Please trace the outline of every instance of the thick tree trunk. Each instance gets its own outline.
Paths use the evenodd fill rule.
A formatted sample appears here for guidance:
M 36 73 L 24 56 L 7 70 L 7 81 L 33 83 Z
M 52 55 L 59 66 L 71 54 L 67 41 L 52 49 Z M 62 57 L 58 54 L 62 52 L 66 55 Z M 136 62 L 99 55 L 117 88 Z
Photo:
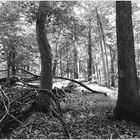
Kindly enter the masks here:
M 132 9 L 130 1 L 117 1 L 116 4 L 116 19 L 117 35 L 117 39 L 118 59 L 118 67 L 119 87 L 119 91 L 117 103 L 116 107 L 114 111 L 114 116 L 118 119 L 124 119 L 133 121 L 140 122 L 140 101 L 138 87 L 138 81 L 136 73 L 135 57 L 134 46 L 134 41 L 132 23 L 132 13 L 131 9 Z
M 41 89 L 45 89 L 52 90 L 52 59 L 51 48 L 49 44 L 47 39 L 45 30 L 46 14 L 44 13 L 48 12 L 44 10 L 47 10 L 46 7 L 48 3 L 47 1 L 40 1 L 39 4 L 38 17 L 36 23 L 36 30 L 38 46 L 40 51 L 41 61 L 41 74 L 40 87 Z M 51 99 L 50 99 L 48 95 L 43 92 L 40 92 L 40 100 L 39 98 L 40 103 L 44 107 L 46 111 L 44 112 L 52 113 L 52 103 L 53 103 Z
M 46 36 L 45 27 L 46 17 L 45 13 L 46 3 L 48 3 L 44 1 L 40 1 L 39 10 L 39 14 L 38 18 L 36 22 L 36 26 L 37 40 L 40 52 L 41 60 L 41 79 L 40 83 L 41 89 L 50 89 L 51 91 L 52 87 L 52 59 L 51 48 L 49 44 Z

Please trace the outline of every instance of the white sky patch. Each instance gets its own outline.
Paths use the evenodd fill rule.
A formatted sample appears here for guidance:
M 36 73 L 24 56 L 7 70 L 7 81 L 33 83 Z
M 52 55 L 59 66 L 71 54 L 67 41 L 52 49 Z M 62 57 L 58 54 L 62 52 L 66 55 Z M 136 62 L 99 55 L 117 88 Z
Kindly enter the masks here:
M 77 16 L 83 15 L 85 12 L 86 11 L 82 8 L 74 7 L 74 12 L 76 15 Z

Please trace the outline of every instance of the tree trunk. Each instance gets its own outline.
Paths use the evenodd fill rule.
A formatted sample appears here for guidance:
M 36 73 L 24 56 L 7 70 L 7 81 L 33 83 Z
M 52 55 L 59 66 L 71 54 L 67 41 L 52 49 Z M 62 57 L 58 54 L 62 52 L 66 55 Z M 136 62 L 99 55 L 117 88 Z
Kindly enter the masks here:
M 115 72 L 114 65 L 114 61 L 115 57 L 114 59 L 115 55 L 114 54 L 111 58 L 111 86 L 114 87 L 115 87 Z
M 7 57 L 7 77 L 6 86 L 9 87 L 10 87 L 10 75 L 11 61 L 11 52 L 10 49 Z
M 88 37 L 88 81 L 91 81 L 92 79 L 92 51 L 91 38 L 91 19 L 89 19 L 89 24 Z
M 110 86 L 110 79 L 109 68 L 108 61 L 107 52 L 105 39 L 104 34 L 103 28 L 101 20 L 100 21 L 100 26 L 101 30 L 102 40 L 104 45 L 105 55 L 106 62 L 107 76 L 107 82 L 109 88 Z M 99 17 L 99 19 L 100 19 L 100 18 Z
M 67 69 L 66 67 L 67 71 L 66 69 L 67 74 L 67 78 L 70 78 L 70 74 L 69 63 L 69 54 L 68 45 L 67 47 Z
M 111 73 L 111 87 L 115 87 L 115 67 L 114 69 L 115 65 L 114 67 L 115 59 L 116 55 L 115 50 L 114 51 L 112 47 L 108 45 L 108 46 L 110 50 L 110 55 L 111 61 L 110 59 L 111 65 L 110 71 Z
M 51 48 L 49 44 L 47 39 L 45 30 L 46 14 L 45 15 L 47 9 L 46 7 L 48 3 L 47 1 L 41 1 L 39 2 L 38 17 L 36 23 L 36 27 L 37 41 L 40 52 L 41 60 L 41 74 L 40 87 L 41 89 L 45 89 L 52 90 L 52 59 Z M 44 112 L 52 113 L 52 101 L 49 97 L 48 95 L 43 92 L 40 92 L 40 105 L 41 103 L 44 107 L 46 111 Z
M 63 76 L 63 72 L 62 63 L 62 48 L 60 51 L 60 75 Z
M 59 43 L 58 39 L 60 35 L 61 31 L 61 29 L 58 33 L 58 35 L 56 39 L 57 41 L 55 45 L 55 56 L 53 66 L 53 71 L 52 69 L 53 76 L 56 76 L 56 70 L 58 62 L 57 58 L 58 60 L 58 43 Z
M 56 76 L 56 72 L 57 64 L 57 58 L 54 59 L 54 60 L 52 74 L 53 72 L 53 76 Z
M 97 8 L 96 8 L 98 23 L 99 31 L 100 35 L 101 43 L 102 41 L 103 50 L 105 53 L 105 58 L 104 62 L 105 60 L 104 64 L 105 62 L 106 76 L 106 81 L 107 79 L 106 83 L 107 81 L 107 86 L 110 87 L 110 78 L 109 73 L 108 62 L 107 53 L 105 40 L 103 28 L 102 23 L 100 19 L 100 17 L 98 13 Z
M 138 48 L 138 69 L 140 72 L 140 48 Z
M 78 79 L 79 75 L 79 67 L 78 62 L 79 64 L 78 59 L 78 53 L 76 44 L 76 40 L 74 38 L 74 51 L 73 49 L 74 55 L 74 79 Z
M 122 120 L 120 119 L 132 120 L 130 121 L 140 122 L 140 101 L 138 87 L 138 81 L 136 71 L 135 57 L 134 46 L 134 41 L 132 23 L 132 12 L 131 1 L 117 1 L 116 4 L 116 19 L 117 39 L 118 59 L 118 78 L 119 82 L 118 89 L 119 87 L 118 94 L 118 98 L 115 110 L 114 111 L 114 115 L 116 118 L 117 119 Z
M 30 71 L 30 69 L 29 62 L 26 67 L 26 70 L 29 71 Z M 32 71 L 32 70 L 31 69 L 31 71 Z
M 40 83 L 41 89 L 47 89 L 51 90 L 52 88 L 52 65 L 51 48 L 49 44 L 46 36 L 45 27 L 46 17 L 45 13 L 46 3 L 48 3 L 44 1 L 40 1 L 39 8 L 39 15 L 37 20 L 36 23 L 37 40 L 40 52 L 41 60 L 41 70 L 42 76 L 41 74 L 41 79 Z
M 105 62 L 104 53 L 103 42 L 102 41 L 100 28 L 99 17 L 97 9 L 96 9 L 97 23 L 98 28 L 97 26 L 97 28 L 99 33 L 100 39 L 101 52 L 102 56 L 103 67 L 104 75 L 104 79 L 106 86 L 107 84 L 107 74 Z
M 16 60 L 16 50 L 14 46 L 12 46 L 12 54 L 11 52 L 12 56 L 12 64 L 11 62 L 12 66 L 11 64 L 11 70 L 12 76 L 15 76 L 16 74 L 16 65 L 15 60 L 16 62 L 15 58 Z

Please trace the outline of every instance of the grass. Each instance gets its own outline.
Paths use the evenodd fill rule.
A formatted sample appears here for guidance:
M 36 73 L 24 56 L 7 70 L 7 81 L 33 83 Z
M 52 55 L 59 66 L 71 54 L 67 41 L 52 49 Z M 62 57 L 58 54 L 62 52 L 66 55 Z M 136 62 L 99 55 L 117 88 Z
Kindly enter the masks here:
M 71 108 L 77 108 L 78 112 L 74 111 L 74 109 L 64 114 L 65 121 L 73 138 L 76 139 L 76 138 L 85 139 L 106 139 L 135 138 L 139 138 L 140 136 L 140 132 L 139 134 L 140 129 L 137 125 L 131 122 L 111 120 L 107 119 L 107 117 L 108 113 L 112 113 L 115 107 L 116 101 L 117 100 L 112 99 L 108 96 L 99 95 L 95 94 L 84 94 L 84 95 L 79 91 L 74 92 L 76 93 L 67 93 L 67 97 L 63 100 L 63 104 L 71 106 Z M 23 139 L 23 138 L 42 139 L 40 138 L 47 139 L 63 139 L 67 138 L 64 133 L 63 128 L 58 119 L 54 118 L 47 117 L 46 115 L 40 113 L 36 113 L 30 117 L 30 121 L 27 121 L 26 126 L 29 131 L 27 131 L 24 127 L 20 127 L 16 130 L 14 130 L 10 138 Z

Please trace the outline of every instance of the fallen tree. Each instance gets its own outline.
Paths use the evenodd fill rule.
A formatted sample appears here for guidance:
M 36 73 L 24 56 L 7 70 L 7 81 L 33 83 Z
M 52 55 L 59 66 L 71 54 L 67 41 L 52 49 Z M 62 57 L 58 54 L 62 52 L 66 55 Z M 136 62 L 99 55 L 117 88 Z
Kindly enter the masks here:
M 54 79 L 61 79 L 70 81 L 75 83 L 83 87 L 91 92 L 95 94 L 97 93 L 98 94 L 102 94 L 106 96 L 107 96 L 107 93 L 95 90 L 92 89 L 85 85 L 81 82 L 77 81 L 73 79 L 66 78 L 62 77 L 59 77 L 53 76 Z M 34 77 L 28 78 L 28 82 L 29 80 L 30 82 L 36 80 L 37 80 L 42 77 L 39 75 L 34 74 L 26 70 L 22 69 L 16 69 L 19 70 L 23 71 L 33 76 L 35 77 L 33 78 Z M 22 82 L 27 85 L 31 87 L 36 88 L 34 87 L 38 88 L 39 87 L 34 85 L 28 84 L 26 82 L 26 81 L 19 79 L 18 80 L 16 76 L 16 81 L 18 81 Z
M 93 90 L 82 83 L 75 80 L 62 77 L 54 77 L 52 78 L 61 79 L 68 80 L 72 82 L 76 83 L 88 90 L 94 93 L 102 94 L 106 96 L 107 96 L 107 93 L 103 92 L 100 92 L 96 90 Z

